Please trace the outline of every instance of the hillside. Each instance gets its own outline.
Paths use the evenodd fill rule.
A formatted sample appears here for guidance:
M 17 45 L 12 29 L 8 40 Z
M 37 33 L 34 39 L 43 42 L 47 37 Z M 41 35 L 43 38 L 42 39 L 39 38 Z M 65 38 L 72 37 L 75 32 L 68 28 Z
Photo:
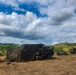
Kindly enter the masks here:
M 67 52 L 65 53 L 70 54 L 70 50 L 74 48 L 76 48 L 76 43 L 68 43 L 64 42 L 66 43 L 61 43 L 53 45 L 55 49 L 55 55 L 57 51 L 62 51 L 60 50 Z

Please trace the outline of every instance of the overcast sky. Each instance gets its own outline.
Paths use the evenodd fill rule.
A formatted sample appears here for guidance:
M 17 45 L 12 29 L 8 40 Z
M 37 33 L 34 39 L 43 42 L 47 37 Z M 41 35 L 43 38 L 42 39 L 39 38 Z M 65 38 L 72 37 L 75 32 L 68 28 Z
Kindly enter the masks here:
M 15 43 L 19 44 L 28 43 L 37 43 L 52 44 L 60 42 L 76 42 L 76 0 L 0 0 L 0 43 Z

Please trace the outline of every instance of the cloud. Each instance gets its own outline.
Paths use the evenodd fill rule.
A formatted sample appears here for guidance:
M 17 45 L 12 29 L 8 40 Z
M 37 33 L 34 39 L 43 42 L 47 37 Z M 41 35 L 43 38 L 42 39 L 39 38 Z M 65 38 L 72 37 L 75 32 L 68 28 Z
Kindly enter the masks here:
M 3 14 L 5 13 L 0 13 L 1 14 L 0 17 L 1 21 L 0 19 L 0 33 L 1 31 L 0 35 L 3 36 L 14 37 L 12 38 L 26 39 L 32 40 L 43 39 L 47 37 L 46 29 L 47 31 L 48 27 L 47 25 L 47 27 L 40 25 L 41 21 L 41 19 L 37 18 L 36 15 L 31 12 L 28 12 L 24 15 L 18 15 L 17 13 L 13 12 L 13 13 L 9 15 Z M 6 16 L 6 20 L 5 18 Z
M 27 11 L 22 8 L 16 7 L 12 9 L 16 10 L 14 11 L 20 11 L 25 12 Z
M 5 5 L 10 5 L 16 7 L 18 7 L 18 1 L 16 0 L 7 0 L 7 3 L 6 0 L 0 0 L 0 3 L 7 4 Z
M 7 0 L 7 3 L 5 3 L 5 0 L 0 0 L 0 3 L 4 3 L 6 5 L 11 6 L 15 10 L 19 10 L 25 12 L 27 10 L 26 13 L 24 14 L 17 14 L 17 13 L 12 11 L 12 13 L 10 14 L 6 14 L 2 12 L 0 12 L 0 36 L 1 40 L 0 41 L 12 42 L 16 42 L 15 41 L 19 43 L 19 42 L 22 43 L 48 43 L 46 44 L 50 43 L 63 42 L 67 41 L 65 42 L 75 42 L 76 40 L 76 12 L 75 14 L 76 6 L 76 0 L 42 0 L 44 1 L 38 0 L 28 0 L 30 1 L 26 0 Z M 37 4 L 36 6 L 38 11 L 39 12 L 41 16 L 39 16 L 36 14 L 37 12 L 33 13 L 33 9 L 30 13 L 30 9 L 29 12 L 27 9 L 22 8 L 19 7 L 20 4 L 26 4 L 30 6 L 32 3 L 34 6 L 35 2 Z M 43 17 L 42 17 L 43 15 L 47 15 Z
M 76 31 L 75 28 L 76 30 L 76 25 L 74 24 L 76 24 L 75 20 L 76 22 L 76 17 L 72 18 L 74 19 L 69 20 L 63 24 L 59 26 L 56 26 L 55 32 L 52 32 L 53 36 L 53 37 L 52 41 L 55 42 L 74 42 L 76 39 L 75 40 L 76 37 L 76 33 L 75 35 Z
M 61 23 L 70 19 L 74 16 L 74 12 L 73 12 L 66 8 L 63 8 L 62 10 L 58 12 L 54 15 L 53 14 L 52 21 L 53 23 L 57 25 L 59 24 L 60 26 L 60 22 Z
M 39 43 L 37 42 L 41 43 L 40 42 L 46 43 L 51 42 L 51 43 L 58 42 L 63 42 L 68 41 L 66 42 L 71 42 L 75 41 L 76 35 L 75 36 L 76 30 L 76 24 L 75 26 L 76 22 L 76 16 L 72 16 L 72 19 L 71 16 L 69 20 L 69 17 L 66 21 L 62 20 L 65 22 L 59 25 L 54 26 L 54 24 L 52 24 L 52 20 L 51 19 L 50 21 L 50 17 L 43 18 L 39 18 L 34 14 L 32 12 L 26 11 L 28 12 L 24 15 L 20 15 L 14 12 L 13 13 L 9 15 L 10 14 L 5 14 L 1 12 L 0 15 L 0 37 L 4 36 L 2 37 L 6 38 L 4 37 L 8 38 L 7 37 L 11 39 L 11 42 L 15 42 L 15 40 L 18 40 L 17 42 L 20 41 L 20 43 L 25 43 L 27 42 L 28 44 L 30 40 L 31 43 L 37 43 L 35 42 Z M 12 39 L 13 37 L 14 41 L 12 41 Z M 55 19 L 54 22 L 56 22 Z M 51 25 L 50 22 L 51 21 Z
M 67 7 L 73 10 L 76 9 L 76 0 L 67 0 Z

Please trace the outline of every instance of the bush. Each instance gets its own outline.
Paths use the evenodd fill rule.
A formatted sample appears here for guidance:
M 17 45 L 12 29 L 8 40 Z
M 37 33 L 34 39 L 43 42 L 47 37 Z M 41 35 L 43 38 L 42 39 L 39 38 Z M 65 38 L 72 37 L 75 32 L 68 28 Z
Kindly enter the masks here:
M 56 54 L 59 55 L 67 55 L 67 53 L 65 51 L 61 50 L 59 50 L 59 52 L 58 50 Z
M 0 56 L 5 56 L 6 54 L 6 50 L 0 50 Z
M 67 55 L 67 53 L 63 50 L 61 49 L 63 48 L 58 48 L 55 50 L 55 54 L 58 55 Z
M 1 54 L 0 52 L 0 56 L 3 56 L 2 52 Z
M 72 48 L 71 50 L 70 48 L 70 53 L 72 54 L 76 54 L 76 48 Z

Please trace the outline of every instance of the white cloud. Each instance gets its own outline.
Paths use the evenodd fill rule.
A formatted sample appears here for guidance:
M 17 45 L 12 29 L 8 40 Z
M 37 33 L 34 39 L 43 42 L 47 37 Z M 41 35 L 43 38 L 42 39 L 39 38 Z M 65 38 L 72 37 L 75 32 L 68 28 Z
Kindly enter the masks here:
M 20 10 L 25 11 L 24 9 L 20 9 L 19 6 L 20 3 L 26 3 L 30 4 L 32 2 L 40 3 L 39 4 L 39 12 L 43 15 L 47 15 L 47 17 L 37 17 L 37 15 L 32 12 L 27 11 L 25 15 L 20 15 L 14 12 L 11 13 L 13 14 L 5 14 L 1 12 L 0 13 L 0 35 L 1 41 L 11 42 L 26 43 L 24 42 L 31 43 L 41 42 L 46 43 L 50 43 L 65 42 L 65 41 L 68 42 L 72 42 L 76 41 L 76 15 L 74 11 L 76 8 L 76 0 L 42 0 L 44 1 L 38 0 L 29 0 L 29 1 L 28 3 L 28 0 L 7 0 L 7 3 L 5 3 L 5 0 L 0 0 L 0 2 L 4 3 L 8 5 L 12 5 L 11 6 L 15 7 L 15 10 Z M 6 38 L 5 39 L 5 40 L 2 39 Z M 11 39 L 10 41 L 8 40 Z
M 6 0 L 8 1 L 4 0 L 0 0 L 0 3 L 4 3 L 4 4 L 13 6 L 18 7 L 18 3 L 17 0 Z
M 76 9 L 76 0 L 67 0 L 67 7 L 73 10 Z
M 53 43 L 51 44 L 53 45 L 58 44 L 60 42 L 55 42 Z
M 28 44 L 29 42 L 32 43 L 40 42 L 38 43 L 42 42 L 44 43 L 48 43 L 52 42 L 50 43 L 59 42 L 66 42 L 64 41 L 71 42 L 76 41 L 76 33 L 75 35 L 76 31 L 76 24 L 75 26 L 76 22 L 76 15 L 75 15 L 71 18 L 70 19 L 70 20 L 65 21 L 61 24 L 58 26 L 57 24 L 56 26 L 50 25 L 50 21 L 52 20 L 48 19 L 52 17 L 41 18 L 37 18 L 37 16 L 31 12 L 28 11 L 25 15 L 18 15 L 17 13 L 13 12 L 13 13 L 9 15 L 2 13 L 0 13 L 0 36 L 2 41 L 5 37 L 7 40 L 6 43 L 7 41 L 12 42 L 16 42 L 20 43 L 18 42 L 22 43 L 23 41 L 23 43 L 27 42 Z M 8 38 L 12 39 L 9 41 L 9 39 L 6 38 Z
M 9 15 L 2 13 L 0 13 L 0 36 L 13 37 L 13 38 L 24 39 L 35 40 L 39 39 L 43 39 L 47 37 L 48 35 L 46 31 L 48 31 L 48 26 L 43 25 L 45 26 L 42 25 L 44 24 L 41 24 L 41 19 L 39 18 L 37 18 L 37 16 L 31 12 L 28 12 L 24 15 L 18 15 L 17 13 L 13 12 L 13 13 Z M 6 16 L 6 20 L 5 18 Z
M 29 24 L 25 30 L 28 31 L 30 31 L 34 29 L 41 21 L 40 19 L 36 19 L 31 23 Z

